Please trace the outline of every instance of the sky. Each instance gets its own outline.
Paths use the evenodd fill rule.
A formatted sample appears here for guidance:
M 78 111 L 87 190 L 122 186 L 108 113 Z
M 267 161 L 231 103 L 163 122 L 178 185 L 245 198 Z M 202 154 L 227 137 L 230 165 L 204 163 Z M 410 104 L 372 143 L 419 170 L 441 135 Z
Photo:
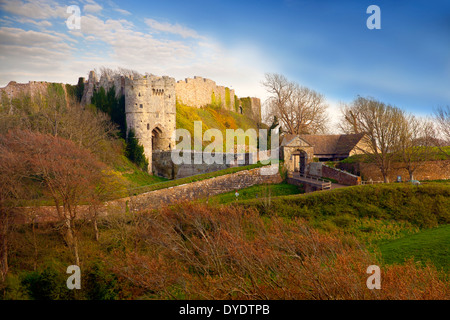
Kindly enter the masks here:
M 274 1 L 215 0 L 201 1 L 154 1 L 82 0 L 76 1 L 32 0 L 0 0 L 0 87 L 5 86 L 8 82 L 49 81 L 75 84 L 80 76 L 87 77 L 89 71 L 103 66 L 111 68 L 123 67 L 157 75 L 169 75 L 177 80 L 197 76 L 213 79 L 217 84 L 233 88 L 238 96 L 255 96 L 264 101 L 268 95 L 261 84 L 265 73 L 281 73 L 291 80 L 323 94 L 329 103 L 331 118 L 337 119 L 339 103 L 352 101 L 357 95 L 369 96 L 419 115 L 430 114 L 435 107 L 450 105 L 450 1 L 375 0 L 331 1 L 296 0 Z M 368 29 L 366 22 L 373 12 L 366 12 L 369 5 L 377 5 L 380 9 L 381 29 Z M 65 21 L 72 15 L 66 9 L 73 4 L 80 8 L 80 29 L 69 29 Z

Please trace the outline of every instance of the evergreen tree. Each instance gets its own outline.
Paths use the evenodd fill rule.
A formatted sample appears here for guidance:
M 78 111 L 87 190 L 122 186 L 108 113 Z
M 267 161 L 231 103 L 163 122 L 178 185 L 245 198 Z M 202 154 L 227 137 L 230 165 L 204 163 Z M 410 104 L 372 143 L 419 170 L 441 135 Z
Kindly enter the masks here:
M 126 156 L 137 165 L 137 166 L 146 171 L 148 170 L 148 166 L 149 164 L 147 159 L 145 156 L 144 151 L 144 147 L 141 145 L 136 137 L 133 129 L 130 129 L 129 133 L 128 134 L 128 139 L 126 149 Z
M 75 95 L 78 102 L 81 102 L 82 97 L 84 92 L 84 88 L 85 84 L 84 83 L 84 79 L 80 77 L 76 86 L 75 91 Z

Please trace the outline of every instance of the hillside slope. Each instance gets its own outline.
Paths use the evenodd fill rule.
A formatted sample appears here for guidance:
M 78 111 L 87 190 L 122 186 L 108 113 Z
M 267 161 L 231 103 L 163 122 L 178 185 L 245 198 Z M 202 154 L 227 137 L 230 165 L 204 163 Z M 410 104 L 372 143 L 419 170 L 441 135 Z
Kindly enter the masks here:
M 259 124 L 252 119 L 238 113 L 212 106 L 201 108 L 190 107 L 177 102 L 176 108 L 177 112 L 176 119 L 176 125 L 177 129 L 184 129 L 188 130 L 191 136 L 191 144 L 193 150 L 194 136 L 194 121 L 202 121 L 202 134 L 209 129 L 217 129 L 221 131 L 224 139 L 224 147 L 225 149 L 226 135 L 226 129 L 242 129 L 245 131 L 251 128 L 255 129 L 256 131 L 260 128 L 266 128 L 266 126 Z M 203 141 L 203 147 L 211 143 L 207 141 Z

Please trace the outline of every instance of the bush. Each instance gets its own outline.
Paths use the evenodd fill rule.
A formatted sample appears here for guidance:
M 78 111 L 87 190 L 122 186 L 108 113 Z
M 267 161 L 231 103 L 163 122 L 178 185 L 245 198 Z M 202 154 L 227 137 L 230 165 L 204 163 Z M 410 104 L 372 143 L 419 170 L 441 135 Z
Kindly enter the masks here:
M 117 278 L 114 273 L 111 272 L 111 270 L 107 270 L 104 265 L 101 261 L 94 261 L 88 269 L 83 278 L 85 279 L 83 287 L 86 291 L 85 295 L 87 299 L 92 300 L 113 300 L 117 299 L 119 290 Z
M 424 271 L 411 263 L 401 266 L 382 267 L 383 281 L 383 290 L 368 290 L 366 286 L 366 267 L 372 264 L 378 264 L 377 260 L 361 247 L 353 238 L 321 233 L 311 228 L 300 219 L 264 218 L 251 209 L 244 209 L 238 206 L 211 207 L 186 203 L 156 211 L 144 213 L 138 227 L 139 239 L 145 243 L 145 250 L 119 255 L 111 262 L 119 278 L 134 285 L 138 295 L 152 298 L 215 299 L 403 299 L 444 299 L 448 292 L 448 283 L 440 279 L 443 274 L 428 265 Z
M 66 284 L 67 278 L 65 272 L 57 270 L 52 266 L 47 266 L 44 270 L 25 273 L 21 282 L 28 292 L 31 299 L 38 300 L 66 300 L 75 298 L 75 290 L 68 289 Z

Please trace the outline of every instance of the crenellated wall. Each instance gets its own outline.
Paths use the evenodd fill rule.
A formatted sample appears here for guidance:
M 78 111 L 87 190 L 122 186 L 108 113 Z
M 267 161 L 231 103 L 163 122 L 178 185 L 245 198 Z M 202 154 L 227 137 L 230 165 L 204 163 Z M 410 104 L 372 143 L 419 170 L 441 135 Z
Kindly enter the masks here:
M 211 104 L 221 105 L 224 108 L 230 111 L 234 111 L 235 91 L 223 86 L 219 86 L 212 80 L 196 76 L 193 78 L 186 78 L 185 80 L 177 81 L 176 86 L 176 93 L 178 101 L 186 105 L 193 107 L 202 107 Z

